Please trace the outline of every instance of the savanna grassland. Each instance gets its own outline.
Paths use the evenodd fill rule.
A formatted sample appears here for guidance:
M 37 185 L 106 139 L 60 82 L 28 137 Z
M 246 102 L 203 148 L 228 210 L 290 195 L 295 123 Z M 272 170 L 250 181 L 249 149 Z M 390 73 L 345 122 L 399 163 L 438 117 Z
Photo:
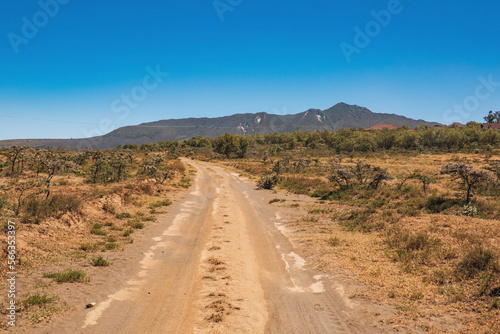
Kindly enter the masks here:
M 293 232 L 293 240 L 313 260 L 317 269 L 335 272 L 342 267 L 368 286 L 363 296 L 393 305 L 398 313 L 391 321 L 397 329 L 435 332 L 498 333 L 500 329 L 500 269 L 498 260 L 500 252 L 500 158 L 498 154 L 500 131 L 483 131 L 471 124 L 466 128 L 447 128 L 366 132 L 362 130 L 354 130 L 243 137 L 221 136 L 213 142 L 214 152 L 206 147 L 197 150 L 205 156 L 254 179 L 260 188 L 275 191 L 276 197 L 270 205 L 296 209 L 300 218 L 286 224 Z M 306 195 L 315 200 L 290 202 L 282 193 Z M 203 144 L 203 138 L 190 140 Z
M 177 157 L 173 150 L 142 151 L 125 149 L 72 151 L 48 149 L 32 149 L 24 147 L 13 147 L 0 151 L 0 218 L 2 251 L 5 255 L 0 265 L 3 292 L 7 290 L 6 272 L 12 271 L 6 258 L 15 253 L 15 269 L 17 276 L 18 290 L 16 294 L 18 323 L 35 324 L 48 321 L 56 314 L 64 311 L 66 307 L 62 297 L 48 292 L 51 284 L 66 282 L 88 282 L 92 279 L 86 271 L 70 265 L 78 261 L 86 261 L 90 266 L 103 267 L 112 265 L 105 254 L 119 251 L 134 241 L 134 234 L 156 220 L 157 214 L 165 213 L 165 208 L 171 204 L 177 194 L 189 187 L 192 174 Z M 2 327 L 7 325 L 7 294 L 2 294 Z M 44 268 L 70 264 L 68 270 L 51 272 Z M 6 237 L 12 235 L 15 230 L 15 244 Z
M 500 266 L 499 261 L 500 179 L 500 130 L 483 130 L 474 122 L 464 128 L 427 128 L 368 131 L 358 129 L 244 136 L 226 135 L 215 138 L 196 137 L 186 141 L 124 146 L 111 150 L 93 150 L 73 151 L 13 147 L 0 151 L 0 216 L 3 236 L 9 231 L 8 220 L 18 223 L 17 264 L 19 273 L 28 276 L 52 264 L 84 259 L 94 266 L 109 266 L 103 252 L 118 251 L 133 241 L 134 231 L 143 228 L 170 204 L 176 193 L 189 186 L 191 171 L 177 158 L 183 156 L 196 160 L 208 161 L 236 170 L 254 180 L 259 188 L 276 193 L 269 205 L 297 211 L 297 219 L 286 222 L 292 241 L 317 269 L 333 273 L 342 270 L 354 276 L 367 287 L 360 296 L 393 306 L 397 313 L 389 321 L 398 330 L 427 332 L 499 333 L 500 327 Z M 57 295 L 46 294 L 43 286 L 39 286 L 21 297 L 21 317 L 33 323 L 45 321 L 64 308 Z M 46 280 L 85 282 L 91 278 L 81 269 L 70 268 L 62 272 L 42 272 Z M 0 265 L 3 280 L 7 271 L 6 262 Z M 301 198 L 290 202 L 285 194 L 293 194 Z M 2 237 L 2 248 L 7 250 L 7 239 Z

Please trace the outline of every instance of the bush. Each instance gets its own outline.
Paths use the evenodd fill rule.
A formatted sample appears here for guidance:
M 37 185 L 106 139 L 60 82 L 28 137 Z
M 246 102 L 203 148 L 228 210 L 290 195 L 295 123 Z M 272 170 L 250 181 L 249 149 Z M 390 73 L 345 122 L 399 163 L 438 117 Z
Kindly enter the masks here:
M 134 222 L 130 222 L 129 225 L 131 227 L 135 229 L 143 229 L 144 227 L 144 223 L 135 221 Z
M 258 182 L 257 181 L 257 185 L 258 189 L 265 189 L 270 190 L 275 187 L 279 180 L 278 176 L 275 174 L 267 174 L 263 176 L 262 176 Z
M 352 231 L 356 230 L 364 232 L 370 232 L 375 226 L 372 219 L 369 217 L 377 211 L 372 208 L 364 209 L 351 211 L 344 214 L 337 218 L 340 220 L 340 225 L 341 225 L 348 230 Z
M 120 244 L 119 244 L 115 242 L 109 242 L 104 245 L 105 249 L 110 250 L 116 250 L 120 248 Z
M 161 207 L 168 206 L 172 205 L 172 204 L 171 200 L 167 199 L 163 200 L 151 203 L 149 206 L 150 209 L 153 209 Z
M 480 246 L 476 246 L 476 247 L 468 252 L 457 265 L 455 273 L 458 277 L 465 278 L 472 278 L 481 272 L 489 270 L 494 271 L 498 271 L 498 264 L 496 254 L 491 250 L 485 249 Z
M 27 308 L 31 307 L 32 306 L 37 306 L 42 307 L 46 304 L 48 304 L 54 302 L 58 298 L 54 296 L 50 297 L 49 295 L 45 294 L 41 295 L 38 293 L 31 295 L 30 293 L 22 302 L 23 306 Z
M 103 236 L 107 235 L 107 232 L 101 229 L 95 229 L 95 228 L 90 231 L 91 234 Z
M 58 283 L 62 283 L 66 282 L 70 283 L 77 282 L 87 282 L 90 280 L 89 277 L 87 277 L 86 273 L 80 270 L 75 270 L 69 269 L 63 272 L 53 273 L 47 273 L 42 276 L 45 278 L 50 278 L 57 282 Z
M 425 207 L 429 212 L 430 213 L 440 213 L 460 203 L 459 202 L 459 201 L 455 199 L 451 199 L 440 196 L 433 195 L 427 199 L 427 202 L 425 203 Z
M 98 250 L 99 246 L 99 244 L 95 243 L 84 243 L 80 245 L 80 250 L 87 252 L 94 252 Z
M 116 214 L 116 218 L 121 219 L 130 218 L 132 217 L 130 213 L 125 212 L 121 212 Z
M 133 229 L 130 228 L 130 229 L 125 230 L 122 235 L 125 237 L 128 237 L 129 236 L 134 232 Z
M 100 255 L 96 258 L 92 258 L 91 260 L 91 264 L 94 266 L 108 266 L 110 265 L 110 261 L 104 258 L 104 257 Z
M 389 178 L 387 171 L 379 167 L 368 164 L 359 161 L 353 166 L 342 166 L 339 164 L 334 164 L 328 177 L 328 180 L 338 185 L 341 190 L 346 190 L 355 186 L 366 189 L 377 189 L 381 183 Z
M 275 198 L 273 200 L 272 198 L 269 202 L 269 204 L 272 204 L 278 202 L 284 202 L 287 200 L 283 199 Z
M 394 249 L 395 251 L 393 255 L 394 260 L 406 263 L 414 261 L 420 263 L 424 263 L 428 261 L 433 252 L 437 250 L 439 245 L 441 244 L 441 240 L 437 238 L 431 238 L 425 233 L 420 232 L 415 234 L 406 230 L 402 230 L 398 228 L 389 230 L 386 241 L 390 248 Z
M 27 200 L 23 210 L 24 214 L 22 220 L 27 223 L 39 223 L 44 219 L 51 217 L 59 218 L 64 214 L 68 212 L 78 212 L 81 206 L 82 199 L 75 195 L 53 195 L 52 197 L 46 198 L 35 197 Z

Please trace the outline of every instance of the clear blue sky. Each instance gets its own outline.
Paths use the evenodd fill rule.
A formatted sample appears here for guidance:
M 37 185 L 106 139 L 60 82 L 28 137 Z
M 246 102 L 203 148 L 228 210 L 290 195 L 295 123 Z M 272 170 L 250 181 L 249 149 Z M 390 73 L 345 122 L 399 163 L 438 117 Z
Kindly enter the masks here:
M 339 102 L 364 106 L 375 112 L 395 113 L 442 123 L 479 121 L 491 110 L 500 110 L 500 3 L 495 0 L 461 1 L 401 0 L 380 1 L 368 0 L 333 1 L 329 0 L 289 1 L 237 0 L 175 1 L 165 0 L 133 1 L 59 0 L 57 9 L 55 0 L 17 1 L 2 1 L 0 15 L 0 139 L 25 138 L 73 138 L 89 136 L 117 127 L 170 118 L 216 116 L 250 112 L 295 113 L 312 108 L 325 109 Z M 156 68 L 169 74 L 160 76 L 158 83 L 147 75 Z M 391 13 L 378 19 L 383 23 L 376 23 L 373 12 Z M 373 37 L 355 39 L 359 31 L 367 32 Z M 136 96 L 127 102 L 122 97 L 132 93 Z M 348 63 L 344 50 L 350 50 Z

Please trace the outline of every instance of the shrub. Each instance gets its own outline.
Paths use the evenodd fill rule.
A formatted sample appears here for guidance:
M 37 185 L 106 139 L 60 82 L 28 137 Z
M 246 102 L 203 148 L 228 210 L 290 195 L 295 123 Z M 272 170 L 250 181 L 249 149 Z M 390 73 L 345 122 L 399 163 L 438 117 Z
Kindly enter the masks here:
M 112 214 L 116 214 L 116 209 L 111 203 L 107 202 L 103 204 L 103 207 L 102 207 L 105 212 Z
M 103 236 L 107 235 L 107 232 L 101 229 L 92 229 L 90 232 L 91 234 Z
M 91 260 L 91 264 L 94 266 L 109 266 L 110 264 L 109 260 L 104 258 L 104 257 L 100 255 L 96 258 L 92 258 Z
M 460 203 L 456 200 L 447 198 L 446 197 L 433 195 L 427 199 L 427 202 L 425 203 L 425 207 L 429 212 L 430 213 L 440 213 Z
M 57 301 L 57 297 L 54 296 L 50 297 L 49 295 L 45 294 L 41 295 L 38 293 L 34 294 L 28 294 L 28 296 L 22 301 L 22 305 L 27 308 L 31 307 L 32 306 L 37 306 L 42 307 L 46 304 L 53 303 L 56 299 Z
M 130 222 L 129 225 L 131 227 L 135 229 L 143 229 L 144 227 L 144 223 L 135 221 L 134 222 Z
M 370 232 L 375 226 L 372 219 L 369 217 L 376 212 L 373 208 L 369 208 L 365 209 L 351 211 L 344 214 L 338 217 L 340 224 L 346 229 L 352 231 L 356 230 L 364 232 Z
M 338 246 L 340 243 L 340 239 L 337 237 L 333 237 L 328 240 L 328 244 L 332 246 Z
M 151 203 L 149 206 L 150 209 L 153 209 L 161 207 L 168 206 L 172 205 L 172 204 L 171 200 L 167 199 L 163 200 Z
M 275 174 L 267 174 L 263 176 L 262 176 L 258 182 L 257 181 L 257 185 L 258 189 L 265 189 L 270 190 L 275 187 L 279 180 L 278 176 Z
M 355 186 L 363 188 L 377 189 L 381 183 L 389 178 L 387 171 L 379 167 L 368 164 L 359 161 L 353 166 L 342 166 L 336 163 L 333 166 L 328 177 L 329 181 L 338 185 L 341 190 L 346 190 Z
M 457 265 L 455 273 L 458 277 L 467 278 L 472 278 L 476 276 L 480 272 L 488 270 L 497 271 L 498 269 L 498 264 L 497 260 L 496 255 L 492 250 L 485 249 L 481 246 L 477 246 L 466 253 L 464 257 L 460 261 Z
M 271 199 L 269 202 L 269 204 L 272 204 L 278 202 L 284 201 L 286 200 L 281 200 L 277 198 L 273 198 L 275 199 Z
M 407 230 L 402 230 L 396 227 L 396 228 L 389 230 L 387 235 L 386 242 L 394 251 L 393 256 L 394 260 L 409 263 L 413 261 L 420 263 L 424 263 L 428 261 L 433 252 L 438 250 L 441 240 L 437 238 L 431 238 L 425 233 L 420 232 L 415 234 Z
M 460 215 L 466 216 L 473 217 L 477 216 L 478 212 L 477 207 L 474 205 L 470 203 L 468 204 L 466 204 L 459 212 Z
M 99 244 L 95 243 L 84 243 L 80 245 L 80 249 L 86 252 L 94 252 L 98 250 L 99 246 Z
M 63 272 L 53 273 L 49 273 L 43 274 L 44 279 L 45 278 L 50 278 L 57 282 L 58 283 L 62 283 L 66 282 L 70 283 L 77 282 L 87 282 L 90 280 L 87 276 L 85 272 L 78 270 L 69 269 Z
M 115 242 L 109 242 L 104 245 L 105 249 L 110 250 L 116 250 L 120 248 L 120 244 L 119 244 Z
M 23 210 L 24 213 L 23 218 L 23 222 L 32 223 L 40 223 L 44 218 L 53 217 L 59 218 L 64 214 L 68 212 L 78 212 L 82 201 L 78 196 L 72 195 L 54 195 L 46 198 L 35 197 L 27 200 Z
M 121 219 L 130 218 L 133 216 L 130 213 L 126 212 L 116 213 L 116 218 Z
M 133 229 L 128 229 L 124 231 L 122 235 L 125 237 L 128 237 L 129 236 L 134 232 Z

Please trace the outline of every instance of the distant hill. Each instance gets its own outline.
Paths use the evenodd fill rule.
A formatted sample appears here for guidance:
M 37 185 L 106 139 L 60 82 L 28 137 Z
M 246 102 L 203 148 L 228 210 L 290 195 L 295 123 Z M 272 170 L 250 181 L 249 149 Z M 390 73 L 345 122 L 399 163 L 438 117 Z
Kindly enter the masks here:
M 89 148 L 113 148 L 120 144 L 122 145 L 130 143 L 137 144 L 173 140 L 181 141 L 196 136 L 214 137 L 228 133 L 240 135 L 263 134 L 274 132 L 280 133 L 297 131 L 334 130 L 358 127 L 367 128 L 377 124 L 392 124 L 399 127 L 407 125 L 411 128 L 427 124 L 431 127 L 440 123 L 417 120 L 394 114 L 375 113 L 366 108 L 340 103 L 326 110 L 312 109 L 296 114 L 283 115 L 269 114 L 265 112 L 240 114 L 215 118 L 196 118 L 170 119 L 119 128 L 103 136 L 84 139 L 46 139 L 14 140 L 0 141 L 0 146 L 9 146 L 13 145 L 35 147 Z

